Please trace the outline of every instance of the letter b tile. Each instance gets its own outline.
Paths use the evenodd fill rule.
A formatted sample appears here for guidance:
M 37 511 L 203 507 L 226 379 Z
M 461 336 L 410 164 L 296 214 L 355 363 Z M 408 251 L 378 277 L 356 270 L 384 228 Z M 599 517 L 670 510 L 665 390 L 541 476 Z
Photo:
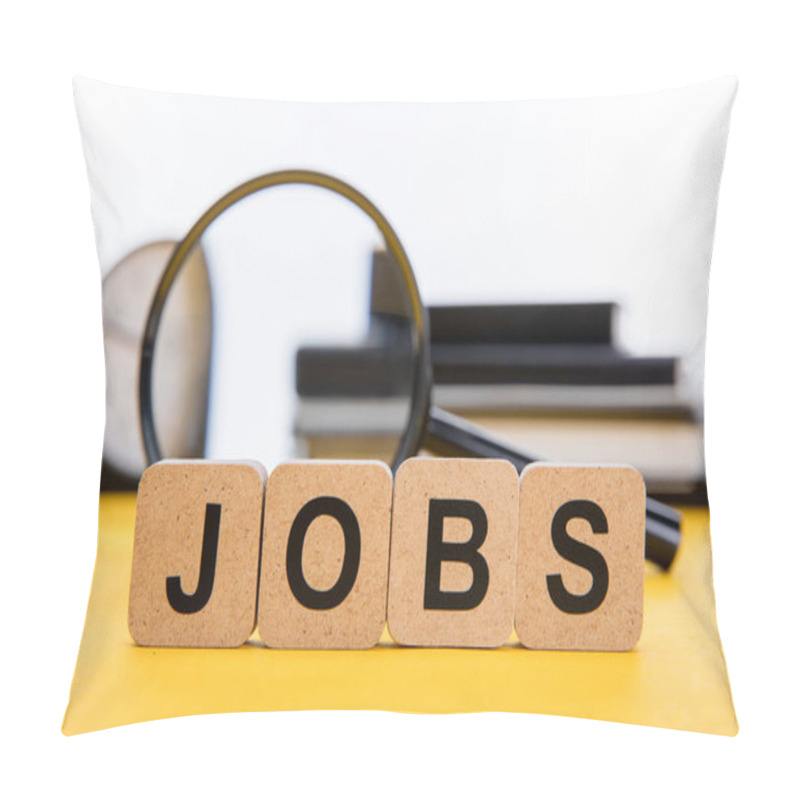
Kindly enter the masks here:
M 266 470 L 258 463 L 197 461 L 161 461 L 146 470 L 140 482 L 137 500 L 133 558 L 129 604 L 129 630 L 136 644 L 150 646 L 211 647 L 235 647 L 244 643 L 254 630 L 255 622 L 261 528 Z
M 407 460 L 400 466 L 395 479 L 388 600 L 388 623 L 390 635 L 402 645 L 496 648 L 504 644 L 512 633 L 514 612 L 519 479 L 512 465 L 505 460 L 420 458 Z

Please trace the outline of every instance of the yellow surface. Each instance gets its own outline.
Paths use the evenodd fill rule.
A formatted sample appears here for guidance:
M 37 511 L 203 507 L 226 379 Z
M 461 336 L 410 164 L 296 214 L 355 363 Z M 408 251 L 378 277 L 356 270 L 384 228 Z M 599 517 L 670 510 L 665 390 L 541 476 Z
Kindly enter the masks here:
M 228 712 L 303 709 L 374 709 L 427 713 L 507 711 L 573 716 L 735 736 L 738 729 L 715 616 L 707 510 L 686 510 L 683 542 L 672 572 L 664 575 L 648 565 L 645 582 L 644 630 L 638 646 L 630 653 L 587 653 L 528 651 L 515 644 L 491 651 L 400 648 L 387 641 L 369 651 L 282 651 L 265 649 L 256 638 L 236 650 L 143 649 L 133 644 L 126 626 L 135 508 L 135 495 L 103 495 L 100 504 L 98 551 L 84 631 L 62 730 L 67 735 L 174 716 Z

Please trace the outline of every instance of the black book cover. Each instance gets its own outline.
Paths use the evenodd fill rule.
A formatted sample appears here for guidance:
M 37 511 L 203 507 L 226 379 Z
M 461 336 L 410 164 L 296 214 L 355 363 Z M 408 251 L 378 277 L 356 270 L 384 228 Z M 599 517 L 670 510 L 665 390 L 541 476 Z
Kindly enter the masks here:
M 613 348 L 600 346 L 476 345 L 433 345 L 432 350 L 433 376 L 435 385 L 502 385 L 631 386 L 674 385 L 676 360 L 671 358 L 625 356 Z M 388 397 L 409 392 L 413 360 L 409 349 L 368 345 L 361 347 L 303 347 L 298 350 L 296 362 L 296 388 L 299 395 L 309 397 L 356 396 Z

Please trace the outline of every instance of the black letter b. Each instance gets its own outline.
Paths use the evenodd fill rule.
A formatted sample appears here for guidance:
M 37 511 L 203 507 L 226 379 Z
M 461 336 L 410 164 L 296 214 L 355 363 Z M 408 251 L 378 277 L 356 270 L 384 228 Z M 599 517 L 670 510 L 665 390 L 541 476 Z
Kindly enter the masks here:
M 489 572 L 486 560 L 478 551 L 486 539 L 488 525 L 485 511 L 476 501 L 461 499 L 431 499 L 429 503 L 428 532 L 424 596 L 424 608 L 435 610 L 470 610 L 476 608 L 483 600 L 488 590 Z M 441 586 L 441 567 L 443 561 L 460 562 L 468 565 L 472 569 L 473 579 L 471 587 L 465 591 L 442 591 Z M 472 526 L 472 535 L 468 541 L 456 543 L 443 541 L 444 517 L 456 517 L 468 520 Z

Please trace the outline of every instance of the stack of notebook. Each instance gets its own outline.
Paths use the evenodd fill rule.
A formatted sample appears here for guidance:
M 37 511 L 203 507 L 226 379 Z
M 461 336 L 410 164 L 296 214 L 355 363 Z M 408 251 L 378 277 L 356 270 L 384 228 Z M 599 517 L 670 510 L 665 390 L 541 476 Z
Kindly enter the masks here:
M 703 431 L 690 406 L 682 399 L 676 379 L 677 358 L 626 355 L 614 342 L 616 304 L 607 303 L 429 306 L 434 405 L 462 416 L 540 458 L 567 462 L 632 464 L 644 474 L 650 494 L 702 500 L 704 496 Z M 373 261 L 370 318 L 365 342 L 353 347 L 303 347 L 297 353 L 296 385 L 298 397 L 295 429 L 307 455 L 315 457 L 346 457 L 386 449 L 390 453 L 407 418 L 411 356 L 408 346 L 408 326 L 402 309 L 393 306 L 398 296 L 391 266 L 380 252 Z

